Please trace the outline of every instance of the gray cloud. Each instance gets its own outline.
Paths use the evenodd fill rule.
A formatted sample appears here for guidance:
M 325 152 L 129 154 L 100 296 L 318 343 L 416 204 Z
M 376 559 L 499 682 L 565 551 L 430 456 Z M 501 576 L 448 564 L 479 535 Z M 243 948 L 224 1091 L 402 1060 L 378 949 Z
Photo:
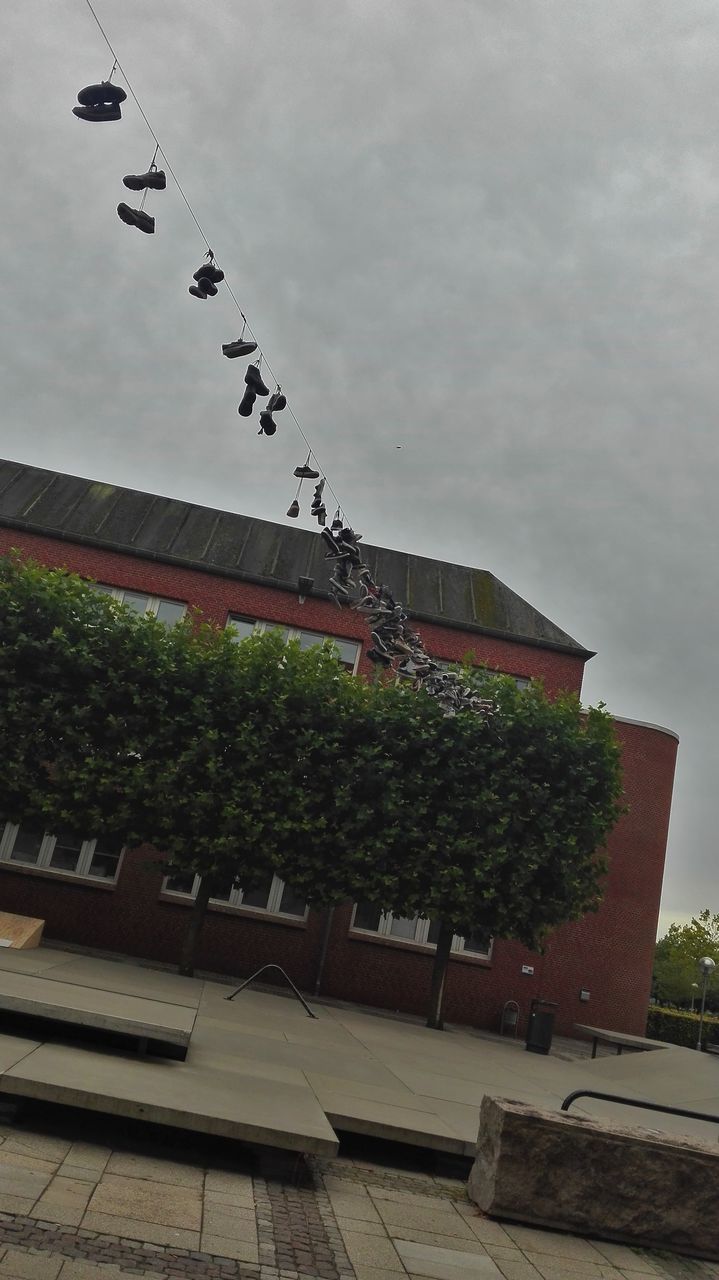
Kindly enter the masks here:
M 715 102 L 719 17 L 703 0 L 577 3 L 341 0 L 266 0 L 260 8 L 232 1 L 98 2 L 98 13 L 288 397 L 356 525 L 373 541 L 489 568 L 599 655 L 589 664 L 584 695 L 623 715 L 670 725 L 682 737 L 664 902 L 669 917 L 719 905 L 713 827 L 715 666 L 717 316 Z M 185 292 L 205 247 L 175 189 L 149 197 L 159 232 L 145 238 L 116 219 L 122 174 L 146 168 L 154 146 L 132 103 L 121 125 L 85 126 L 70 114 L 78 87 L 107 74 L 112 63 L 83 0 L 30 0 L 5 15 L 3 182 L 3 455 L 280 520 L 293 494 L 292 470 L 303 452 L 287 414 L 272 441 L 236 415 L 242 373 L 218 355 L 220 344 L 238 333 L 238 318 L 225 295 L 201 305 Z

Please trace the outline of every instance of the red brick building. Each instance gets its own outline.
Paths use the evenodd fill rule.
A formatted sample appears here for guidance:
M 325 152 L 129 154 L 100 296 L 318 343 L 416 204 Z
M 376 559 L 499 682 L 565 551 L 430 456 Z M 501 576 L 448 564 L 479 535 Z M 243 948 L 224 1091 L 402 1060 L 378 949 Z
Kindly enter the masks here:
M 369 675 L 367 627 L 357 613 L 338 609 L 328 596 L 324 552 L 318 534 L 9 462 L 0 462 L 0 554 L 15 547 L 43 564 L 66 567 L 91 578 L 141 612 L 155 613 L 171 624 L 190 606 L 241 636 L 256 627 L 281 625 L 308 645 L 327 635 L 337 640 L 340 659 L 349 670 Z M 446 1019 L 496 1030 L 505 1000 L 518 1000 L 523 1022 L 533 996 L 558 1002 L 557 1029 L 570 1034 L 575 1020 L 640 1034 L 645 1025 L 677 747 L 676 734 L 660 727 L 618 719 L 628 810 L 610 839 L 608 888 L 599 912 L 556 931 L 541 958 L 515 944 L 483 938 L 456 939 L 447 981 Z M 419 1013 L 426 1009 L 433 949 L 431 921 L 393 919 L 361 904 L 337 908 L 331 917 L 308 909 L 278 878 L 248 895 L 234 888 L 212 904 L 201 942 L 199 966 L 217 972 L 244 976 L 265 963 L 279 963 L 303 989 L 357 1002 Z M 169 962 L 176 961 L 196 886 L 181 878 L 168 882 L 142 850 L 104 851 L 92 837 L 76 842 L 0 823 L 0 908 L 45 918 L 47 938 Z M 569 688 L 580 693 L 584 664 L 592 655 L 489 573 L 362 544 L 375 580 L 387 582 L 418 625 L 429 653 L 443 661 L 459 660 L 472 650 L 477 661 L 525 682 L 540 677 L 550 693 Z

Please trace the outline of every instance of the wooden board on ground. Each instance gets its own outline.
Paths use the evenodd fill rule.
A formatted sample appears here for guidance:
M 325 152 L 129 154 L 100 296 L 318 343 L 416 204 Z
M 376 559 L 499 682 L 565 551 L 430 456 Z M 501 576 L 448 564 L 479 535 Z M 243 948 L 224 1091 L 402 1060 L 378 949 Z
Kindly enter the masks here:
M 26 949 L 39 947 L 41 941 L 45 920 L 3 912 L 0 912 L 0 946 L 15 949 Z

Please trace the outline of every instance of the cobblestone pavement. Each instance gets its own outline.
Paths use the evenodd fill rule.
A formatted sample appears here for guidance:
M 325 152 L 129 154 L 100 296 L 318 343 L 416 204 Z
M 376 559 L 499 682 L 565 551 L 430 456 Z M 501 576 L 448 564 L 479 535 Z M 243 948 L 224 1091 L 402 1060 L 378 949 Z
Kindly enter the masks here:
M 221 1145 L 179 1149 L 184 1137 L 175 1134 L 170 1145 L 138 1141 L 134 1129 L 97 1118 L 93 1142 L 76 1140 L 70 1119 L 39 1126 L 37 1120 L 0 1126 L 0 1280 L 121 1280 L 128 1275 L 196 1280 L 403 1280 L 408 1276 L 453 1280 L 603 1280 L 719 1280 L 719 1265 L 498 1222 L 482 1216 L 466 1198 L 463 1177 L 436 1176 L 396 1157 L 393 1165 L 348 1157 L 325 1160 Z

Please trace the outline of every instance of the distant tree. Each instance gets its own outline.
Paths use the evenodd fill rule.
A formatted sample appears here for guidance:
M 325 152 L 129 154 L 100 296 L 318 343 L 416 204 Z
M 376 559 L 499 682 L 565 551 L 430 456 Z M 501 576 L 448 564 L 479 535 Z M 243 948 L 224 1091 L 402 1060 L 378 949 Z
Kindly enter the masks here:
M 678 1005 L 689 1005 L 700 989 L 702 980 L 698 968 L 698 960 L 704 956 L 710 956 L 719 966 L 719 913 L 713 913 L 707 908 L 702 911 L 686 925 L 672 924 L 665 935 L 656 944 L 653 973 L 653 995 L 658 1000 Z M 708 1006 L 714 1007 L 712 982 L 708 989 Z

